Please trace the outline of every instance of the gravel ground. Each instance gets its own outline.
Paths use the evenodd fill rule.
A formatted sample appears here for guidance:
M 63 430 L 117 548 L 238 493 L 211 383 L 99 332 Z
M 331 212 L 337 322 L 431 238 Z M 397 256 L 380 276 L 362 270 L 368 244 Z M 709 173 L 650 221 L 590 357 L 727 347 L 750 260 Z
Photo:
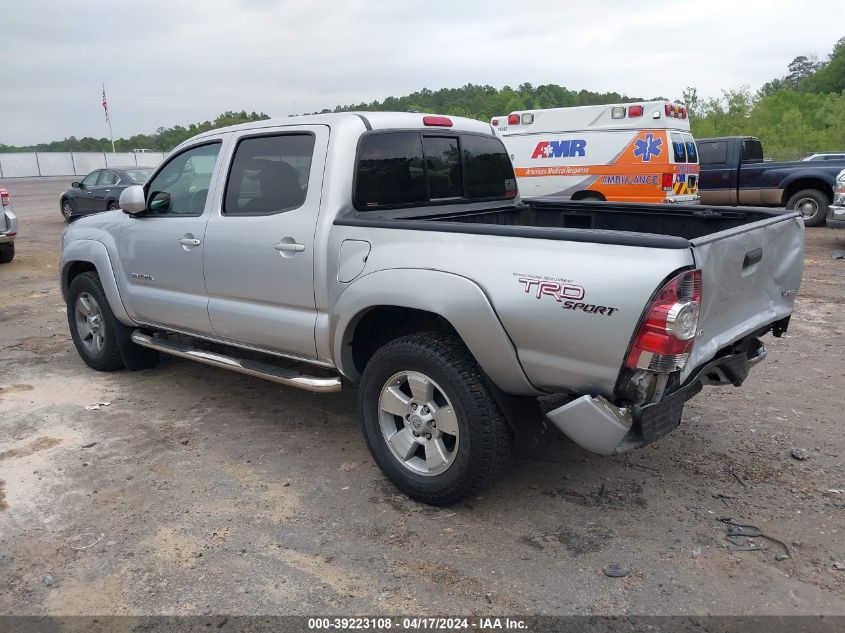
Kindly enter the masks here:
M 845 558 L 844 324 L 845 260 L 832 260 L 831 250 L 845 246 L 845 236 L 824 228 L 808 230 L 805 280 L 788 336 L 766 339 L 771 353 L 741 388 L 708 388 L 688 405 L 681 428 L 654 445 L 612 459 L 588 454 L 561 437 L 536 456 L 514 459 L 504 481 L 469 503 L 445 510 L 412 503 L 385 481 L 370 459 L 356 419 L 354 392 L 317 396 L 171 357 L 154 370 L 105 374 L 88 369 L 73 350 L 56 275 L 61 231 L 58 196 L 71 179 L 5 180 L 21 222 L 17 258 L 0 271 L 0 614 L 312 614 L 316 613 L 419 614 L 845 614 L 845 572 L 835 569 Z M 788 545 L 792 557 L 778 561 L 782 546 L 759 538 L 763 551 L 730 551 L 723 516 L 754 525 Z M 631 571 L 625 578 L 607 578 L 602 568 L 615 561 Z M 790 455 L 794 448 L 807 449 L 803 462 Z

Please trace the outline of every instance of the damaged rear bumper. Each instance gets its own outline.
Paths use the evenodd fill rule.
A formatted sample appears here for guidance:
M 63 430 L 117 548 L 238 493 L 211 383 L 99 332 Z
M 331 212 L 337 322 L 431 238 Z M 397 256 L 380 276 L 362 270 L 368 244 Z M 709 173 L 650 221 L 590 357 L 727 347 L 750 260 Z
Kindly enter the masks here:
M 625 407 L 616 406 L 601 396 L 584 395 L 546 414 L 550 421 L 573 441 L 589 451 L 606 455 L 616 454 L 654 441 L 674 430 L 680 422 L 685 403 L 700 392 L 704 385 L 741 385 L 751 368 L 764 359 L 767 353 L 764 345 L 759 339 L 752 337 L 734 346 L 716 358 L 699 367 L 685 383 L 655 403 Z

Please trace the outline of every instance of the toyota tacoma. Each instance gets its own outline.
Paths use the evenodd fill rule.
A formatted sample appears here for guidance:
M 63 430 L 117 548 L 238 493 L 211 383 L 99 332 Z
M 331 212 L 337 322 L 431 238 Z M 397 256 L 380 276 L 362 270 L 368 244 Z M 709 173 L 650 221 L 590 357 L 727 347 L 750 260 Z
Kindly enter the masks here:
M 467 119 L 411 113 L 340 113 L 255 122 L 203 133 L 178 146 L 145 184 L 124 190 L 119 209 L 77 220 L 64 233 L 60 271 L 72 339 L 85 364 L 102 371 L 152 367 L 163 352 L 315 392 L 336 392 L 345 384 L 355 386 L 365 442 L 383 473 L 409 496 L 431 504 L 449 504 L 474 494 L 500 474 L 515 441 L 536 447 L 555 426 L 588 451 L 610 455 L 655 441 L 680 424 L 684 403 L 707 385 L 741 385 L 751 367 L 767 355 L 761 336 L 786 332 L 803 269 L 803 223 L 797 213 L 783 210 L 579 202 L 544 199 L 521 203 L 508 154 L 490 125 Z

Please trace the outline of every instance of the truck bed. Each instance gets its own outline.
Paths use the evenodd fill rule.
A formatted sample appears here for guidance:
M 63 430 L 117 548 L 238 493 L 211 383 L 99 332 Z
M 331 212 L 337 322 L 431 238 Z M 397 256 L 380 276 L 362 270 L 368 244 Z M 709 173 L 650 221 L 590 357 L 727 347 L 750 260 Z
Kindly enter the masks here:
M 426 218 L 434 221 L 519 227 L 538 227 L 572 229 L 586 229 L 677 237 L 690 240 L 791 212 L 758 208 L 745 208 L 723 209 L 698 206 L 626 204 L 618 203 L 565 201 L 546 198 L 533 200 L 517 208 L 512 207 L 491 211 L 463 213 Z

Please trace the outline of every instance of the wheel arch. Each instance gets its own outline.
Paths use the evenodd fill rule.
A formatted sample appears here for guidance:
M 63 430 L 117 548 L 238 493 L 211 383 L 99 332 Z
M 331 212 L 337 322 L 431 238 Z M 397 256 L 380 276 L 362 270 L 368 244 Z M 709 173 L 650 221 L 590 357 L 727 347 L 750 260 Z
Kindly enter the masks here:
M 797 177 L 785 183 L 782 196 L 781 203 L 784 207 L 791 197 L 799 191 L 806 189 L 819 190 L 827 199 L 829 205 L 833 200 L 833 183 L 829 182 L 823 177 L 819 175 L 807 176 L 806 175 Z
M 529 382 L 519 362 L 515 348 L 483 290 L 474 282 L 458 275 L 438 271 L 414 269 L 393 269 L 371 273 L 353 282 L 339 298 L 333 310 L 331 344 L 335 362 L 342 374 L 356 383 L 368 360 L 381 345 L 400 336 L 426 330 L 437 330 L 453 333 L 466 345 L 473 357 L 492 382 L 508 394 L 535 395 L 539 393 Z
M 593 199 L 602 201 L 606 201 L 606 197 L 601 192 L 588 189 L 584 189 L 575 193 L 571 196 L 571 200 L 575 201 L 580 200 L 588 200 Z
M 127 312 L 120 296 L 114 271 L 108 252 L 104 244 L 94 240 L 76 240 L 69 243 L 63 248 L 61 261 L 60 284 L 63 297 L 67 302 L 69 285 L 75 277 L 85 272 L 96 272 L 99 277 L 113 313 L 118 320 L 127 325 L 136 325 Z

